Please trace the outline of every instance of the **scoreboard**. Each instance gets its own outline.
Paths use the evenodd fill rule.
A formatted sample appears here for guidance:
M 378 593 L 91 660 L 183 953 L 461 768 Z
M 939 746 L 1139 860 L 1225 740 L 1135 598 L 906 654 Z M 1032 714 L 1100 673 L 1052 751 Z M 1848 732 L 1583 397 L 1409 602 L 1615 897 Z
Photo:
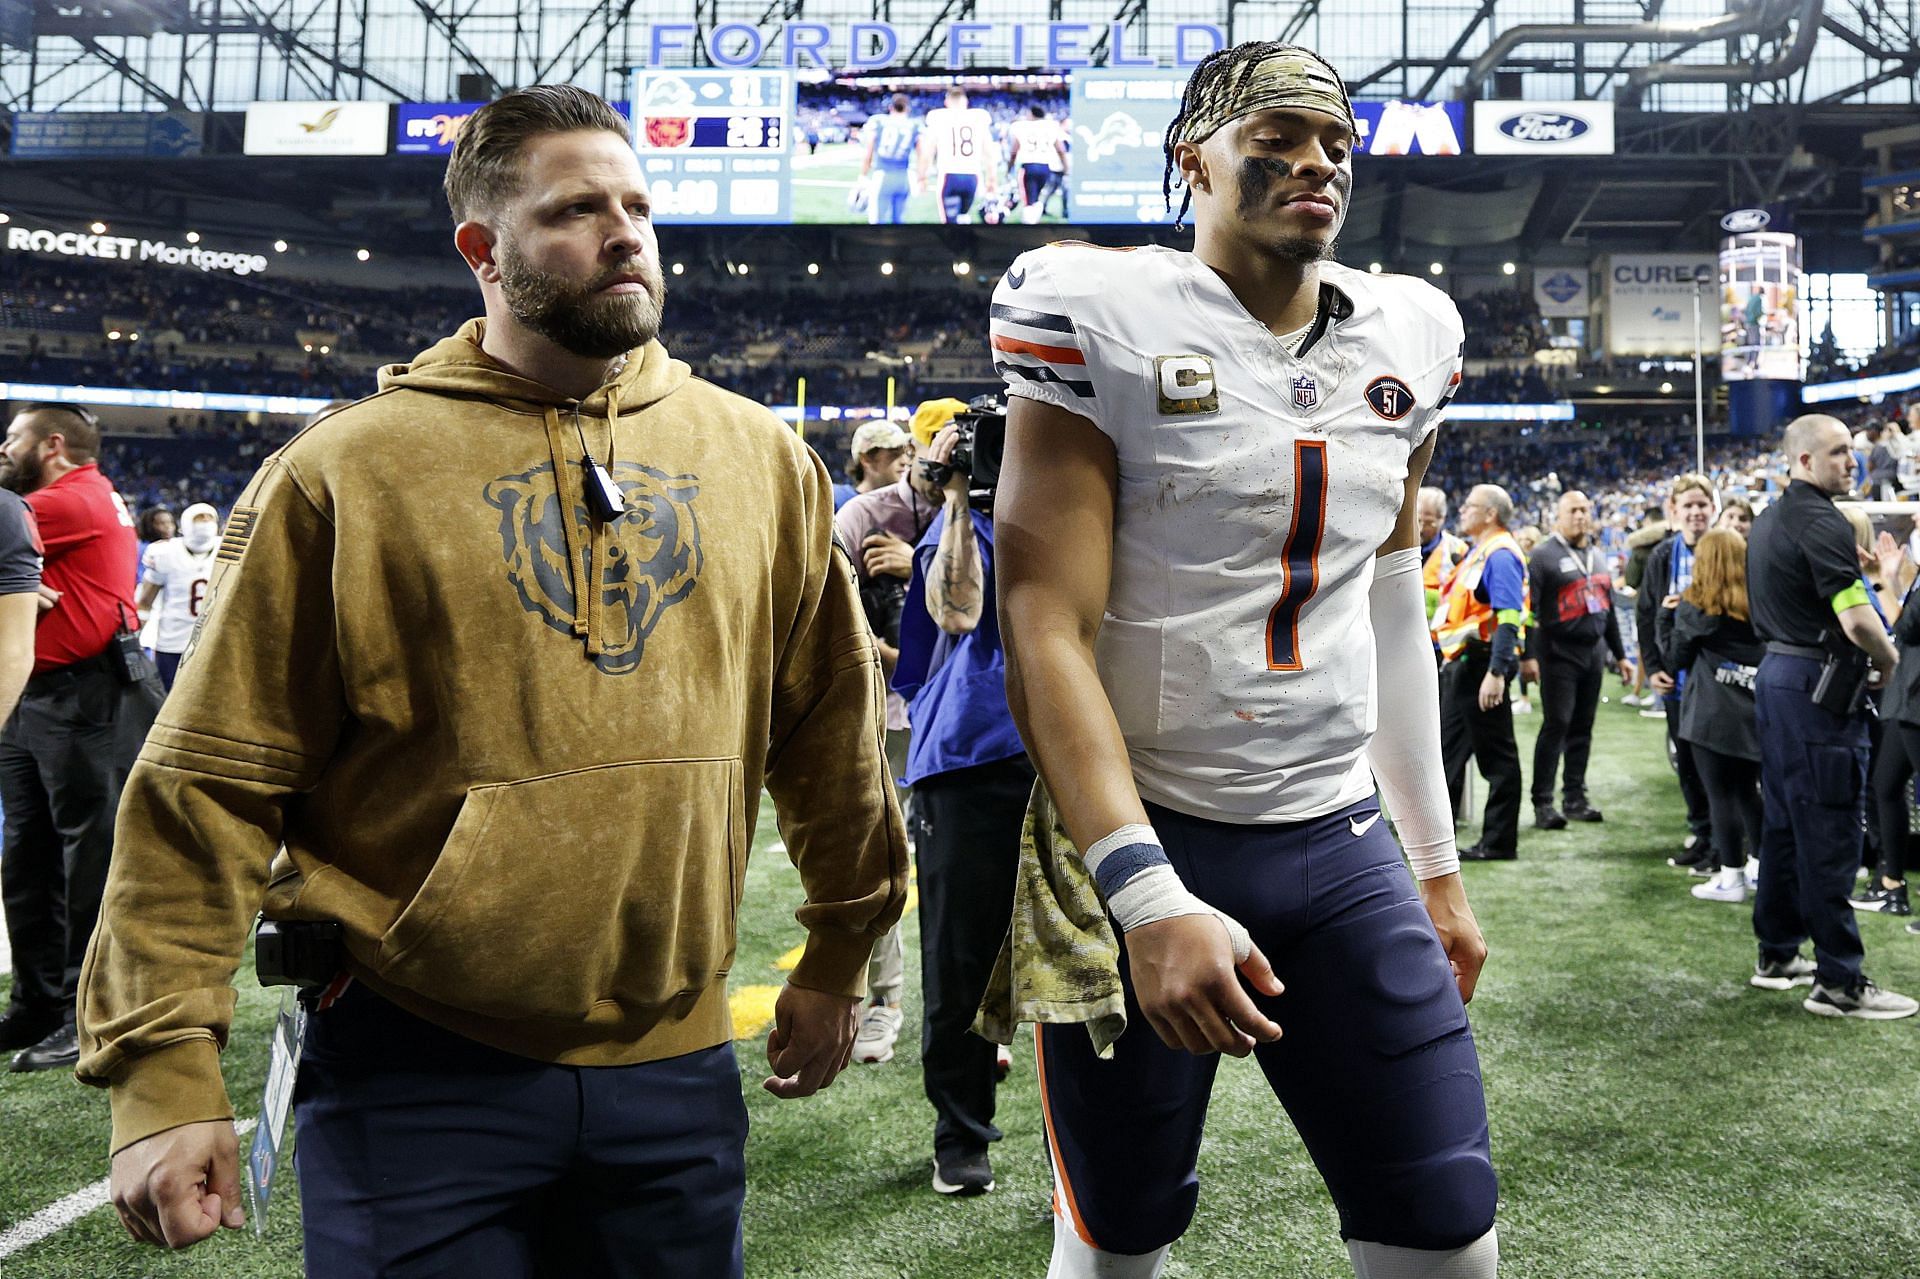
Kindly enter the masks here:
M 783 70 L 645 70 L 632 72 L 630 95 L 633 144 L 650 186 L 656 220 L 661 222 L 740 223 L 782 223 L 790 220 L 790 141 L 793 92 L 789 73 Z

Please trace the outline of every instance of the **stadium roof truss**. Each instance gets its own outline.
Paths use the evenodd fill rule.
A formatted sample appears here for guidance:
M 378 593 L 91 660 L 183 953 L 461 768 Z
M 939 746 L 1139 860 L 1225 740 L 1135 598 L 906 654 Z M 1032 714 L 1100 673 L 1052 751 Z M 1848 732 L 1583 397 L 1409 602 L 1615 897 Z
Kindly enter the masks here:
M 1111 23 L 1125 23 L 1130 51 L 1171 59 L 1177 24 L 1210 21 L 1234 38 L 1281 38 L 1306 43 L 1329 55 L 1361 94 L 1377 97 L 1483 96 L 1497 84 L 1502 97 L 1619 99 L 1660 111 L 1738 110 L 1769 102 L 1915 104 L 1920 56 L 1920 0 L 1196 0 L 694 0 L 692 7 L 628 0 L 117 0 L 63 0 L 49 35 L 50 0 L 9 0 L 0 10 L 34 7 L 42 16 L 38 35 L 0 48 L 0 104 L 14 110 L 233 110 L 260 99 L 456 100 L 475 88 L 567 80 L 619 97 L 626 69 L 646 63 L 652 26 L 691 20 L 702 30 L 737 22 L 772 31 L 787 22 L 889 23 L 898 31 L 902 64 L 945 66 L 949 22 L 994 23 L 973 64 L 1011 66 L 1010 28 L 1059 21 L 1092 25 L 1099 56 Z M 698 42 L 681 60 L 706 61 Z

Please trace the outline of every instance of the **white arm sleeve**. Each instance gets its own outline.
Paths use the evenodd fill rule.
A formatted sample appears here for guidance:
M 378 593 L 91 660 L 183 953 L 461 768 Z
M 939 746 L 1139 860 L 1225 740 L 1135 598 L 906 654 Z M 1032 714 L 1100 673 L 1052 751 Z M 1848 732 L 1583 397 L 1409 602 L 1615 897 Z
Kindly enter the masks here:
M 1439 689 L 1431 636 L 1426 622 L 1420 551 L 1410 547 L 1376 558 L 1370 600 L 1377 668 L 1378 723 L 1367 756 L 1416 879 L 1426 880 L 1459 870 L 1450 799 L 1441 754 Z

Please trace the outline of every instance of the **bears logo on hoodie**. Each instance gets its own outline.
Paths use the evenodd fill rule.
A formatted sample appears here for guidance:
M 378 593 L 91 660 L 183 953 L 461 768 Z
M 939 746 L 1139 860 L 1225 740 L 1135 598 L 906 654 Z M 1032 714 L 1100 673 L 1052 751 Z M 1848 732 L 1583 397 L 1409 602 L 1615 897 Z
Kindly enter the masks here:
M 605 675 L 627 674 L 639 669 L 646 639 L 667 609 L 690 595 L 703 565 L 699 529 L 692 502 L 699 492 L 697 477 L 668 475 L 637 463 L 616 462 L 612 473 L 626 500 L 627 511 L 610 525 L 611 549 L 600 569 L 601 604 L 607 624 L 603 653 L 593 659 Z M 571 637 L 576 634 L 576 619 L 583 616 L 567 561 L 566 533 L 551 462 L 498 479 L 485 486 L 485 500 L 501 512 L 500 531 L 510 579 L 526 609 L 541 616 L 549 627 Z M 574 513 L 579 525 L 588 522 L 585 510 Z

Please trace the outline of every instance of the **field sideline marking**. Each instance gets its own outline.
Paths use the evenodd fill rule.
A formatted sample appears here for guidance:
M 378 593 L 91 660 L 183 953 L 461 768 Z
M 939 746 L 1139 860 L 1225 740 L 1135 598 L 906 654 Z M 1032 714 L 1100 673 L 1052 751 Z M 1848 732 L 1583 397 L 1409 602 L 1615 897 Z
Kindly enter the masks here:
M 0 1259 L 4 1259 L 54 1234 L 108 1204 L 110 1179 L 103 1178 L 56 1202 L 0 1233 Z M 236 1124 L 236 1137 L 246 1137 L 257 1124 L 257 1117 L 247 1119 Z

